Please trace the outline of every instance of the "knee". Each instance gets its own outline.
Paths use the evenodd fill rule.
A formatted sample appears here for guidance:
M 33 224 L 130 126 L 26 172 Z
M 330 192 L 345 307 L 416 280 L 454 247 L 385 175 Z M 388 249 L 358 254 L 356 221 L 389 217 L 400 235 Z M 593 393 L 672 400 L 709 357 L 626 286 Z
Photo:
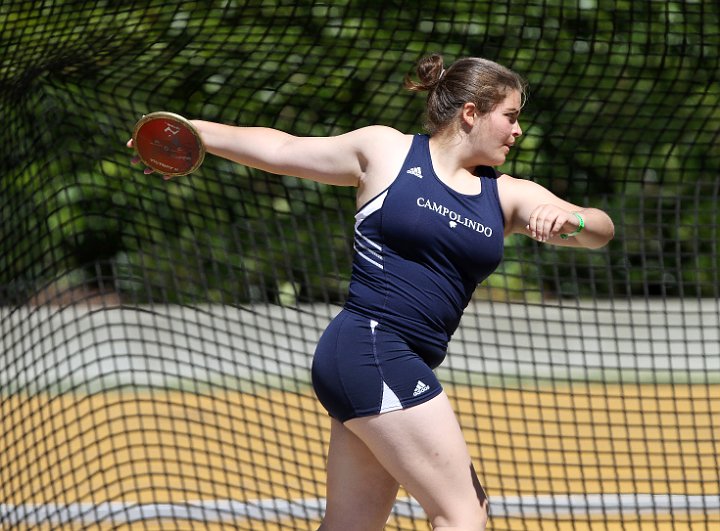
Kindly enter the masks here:
M 467 507 L 460 515 L 460 513 L 432 519 L 433 531 L 485 531 L 488 519 L 488 505 L 486 503 L 482 505 L 475 504 L 471 507 Z
M 460 529 L 471 531 L 484 531 L 486 527 L 488 519 L 488 504 L 486 499 L 482 505 L 477 505 L 466 523 L 465 527 L 460 527 Z
M 481 506 L 476 527 L 472 528 L 480 531 L 484 531 L 486 527 L 488 520 L 489 515 L 488 510 L 489 506 L 488 506 L 487 499 L 484 504 Z
M 485 491 L 478 477 L 473 465 L 471 463 L 470 468 L 471 477 L 477 500 L 477 506 L 479 510 L 477 517 L 478 525 L 477 530 L 484 530 L 488 521 L 489 511 L 489 500 Z
M 454 498 L 452 506 L 446 506 L 441 514 L 435 514 L 431 521 L 435 531 L 445 530 L 468 531 L 481 531 L 485 530 L 489 516 L 489 500 L 486 493 L 479 480 L 472 463 L 469 470 L 473 489 L 466 491 L 465 495 Z

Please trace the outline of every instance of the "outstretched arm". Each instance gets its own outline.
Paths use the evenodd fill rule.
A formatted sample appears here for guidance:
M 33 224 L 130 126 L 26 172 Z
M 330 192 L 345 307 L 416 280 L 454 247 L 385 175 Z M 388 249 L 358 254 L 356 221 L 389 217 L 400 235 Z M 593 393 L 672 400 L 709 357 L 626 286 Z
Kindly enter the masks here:
M 241 127 L 200 120 L 190 120 L 198 131 L 208 153 L 248 166 L 272 173 L 310 179 L 322 183 L 343 186 L 359 186 L 372 164 L 372 158 L 387 149 L 388 144 L 403 136 L 400 132 L 385 126 L 369 126 L 340 135 L 325 137 L 301 137 L 292 135 L 276 129 L 261 127 Z M 131 139 L 127 147 L 133 147 Z
M 360 130 L 333 137 L 299 137 L 275 129 L 259 127 L 240 127 L 199 120 L 191 121 L 199 131 L 208 152 L 235 162 L 272 173 L 311 179 L 323 183 L 346 186 L 357 186 L 364 171 L 364 139 L 369 133 Z
M 504 175 L 499 178 L 499 191 L 506 222 L 506 234 L 520 233 L 542 242 L 565 246 L 583 247 L 593 249 L 603 247 L 614 237 L 614 224 L 608 215 L 600 209 L 588 207 L 582 207 L 561 199 L 547 189 L 536 183 Z M 561 235 L 573 235 L 565 238 Z

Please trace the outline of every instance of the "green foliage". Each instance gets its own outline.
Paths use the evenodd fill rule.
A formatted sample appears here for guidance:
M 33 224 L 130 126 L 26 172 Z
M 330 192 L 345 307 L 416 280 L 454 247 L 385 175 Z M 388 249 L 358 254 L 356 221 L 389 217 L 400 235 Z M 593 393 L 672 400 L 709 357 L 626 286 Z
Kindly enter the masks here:
M 687 2 L 624 1 L 534 2 L 463 1 L 409 2 L 380 1 L 319 3 L 314 1 L 98 2 L 43 1 L 0 4 L 0 104 L 4 117 L 0 214 L 0 281 L 7 301 L 20 301 L 57 278 L 79 278 L 89 285 L 107 284 L 130 300 L 298 301 L 343 299 L 350 267 L 353 203 L 352 189 L 339 189 L 253 171 L 210 157 L 198 174 L 166 183 L 131 166 L 125 143 L 136 120 L 144 113 L 161 109 L 228 123 L 277 127 L 299 135 L 332 135 L 375 122 L 410 132 L 421 131 L 423 99 L 402 90 L 402 81 L 420 55 L 440 50 L 449 62 L 462 55 L 481 55 L 508 65 L 528 78 L 531 91 L 521 120 L 525 133 L 518 150 L 501 170 L 538 181 L 572 201 L 605 207 L 614 216 L 618 236 L 608 249 L 592 253 L 543 248 L 528 240 L 509 239 L 506 264 L 489 282 L 494 296 L 663 295 L 718 296 L 717 210 L 719 169 L 720 85 L 718 81 L 720 6 L 711 0 Z

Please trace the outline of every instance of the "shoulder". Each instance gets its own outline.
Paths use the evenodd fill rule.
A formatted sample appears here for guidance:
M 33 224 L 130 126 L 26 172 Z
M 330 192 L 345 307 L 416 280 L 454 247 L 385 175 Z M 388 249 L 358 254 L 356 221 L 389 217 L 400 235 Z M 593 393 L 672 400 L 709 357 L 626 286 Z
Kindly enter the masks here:
M 497 181 L 499 193 L 504 196 L 508 200 L 519 200 L 528 199 L 527 194 L 540 192 L 546 190 L 542 186 L 535 182 L 527 179 L 518 178 L 499 172 L 498 173 Z
M 511 190 L 517 187 L 522 187 L 524 183 L 531 182 L 526 180 L 516 178 L 510 175 L 504 173 L 498 172 L 498 178 L 497 176 L 498 185 L 506 189 Z
M 365 163 L 371 162 L 375 159 L 381 159 L 387 156 L 388 153 L 396 152 L 410 146 L 413 135 L 410 135 L 388 126 L 378 125 L 369 125 L 334 137 L 337 147 L 343 146 L 352 150 L 365 161 Z
M 526 205 L 532 203 L 536 203 L 544 190 L 541 186 L 534 182 L 526 179 L 516 178 L 507 174 L 499 173 L 497 180 L 497 188 L 502 211 L 506 221 L 506 233 L 516 232 L 518 226 L 519 220 L 521 220 L 523 211 L 527 209 Z
M 362 204 L 385 189 L 394 181 L 400 170 L 409 150 L 415 135 L 403 133 L 391 127 L 375 125 L 366 127 L 356 130 L 351 133 L 356 136 L 363 168 L 363 172 L 359 180 L 358 203 Z
M 361 128 L 347 134 L 353 136 L 353 142 L 363 160 L 366 172 L 370 174 L 380 172 L 384 174 L 397 166 L 401 165 L 412 143 L 414 135 L 401 132 L 396 129 L 386 126 L 374 125 Z
M 372 143 L 375 142 L 398 141 L 412 135 L 408 135 L 392 127 L 381 125 L 371 125 L 356 129 L 342 135 L 348 138 L 352 138 L 358 141 L 368 142 Z
M 515 197 L 522 192 L 520 180 L 507 174 L 498 172 L 498 176 L 496 180 L 498 192 L 503 209 L 504 210 L 508 210 Z

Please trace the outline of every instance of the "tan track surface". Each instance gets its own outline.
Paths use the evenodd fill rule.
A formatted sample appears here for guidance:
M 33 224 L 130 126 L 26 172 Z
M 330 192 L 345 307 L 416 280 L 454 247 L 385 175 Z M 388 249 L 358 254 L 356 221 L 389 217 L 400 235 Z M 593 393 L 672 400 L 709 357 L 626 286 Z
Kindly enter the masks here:
M 91 395 L 5 396 L 1 403 L 0 466 L 4 483 L 0 488 L 0 504 L 66 504 L 114 502 L 179 503 L 188 500 L 230 499 L 234 500 L 324 498 L 324 461 L 329 421 L 312 395 L 270 391 L 255 395 L 228 391 L 203 394 L 155 390 Z M 491 497 L 573 493 L 618 493 L 719 495 L 718 458 L 720 451 L 720 385 L 576 385 L 521 390 L 449 387 L 478 470 Z M 720 523 L 720 515 L 686 515 L 649 515 L 621 522 L 593 517 L 553 521 L 551 529 L 681 529 L 708 529 Z M 168 520 L 161 522 L 144 521 L 119 528 L 132 529 L 310 529 L 315 525 L 304 520 L 275 523 L 239 521 L 227 526 Z M 531 519 L 494 519 L 494 529 L 543 529 L 540 520 Z M 393 518 L 386 529 L 426 529 L 426 523 Z M 111 525 L 96 524 L 91 529 L 110 529 Z

